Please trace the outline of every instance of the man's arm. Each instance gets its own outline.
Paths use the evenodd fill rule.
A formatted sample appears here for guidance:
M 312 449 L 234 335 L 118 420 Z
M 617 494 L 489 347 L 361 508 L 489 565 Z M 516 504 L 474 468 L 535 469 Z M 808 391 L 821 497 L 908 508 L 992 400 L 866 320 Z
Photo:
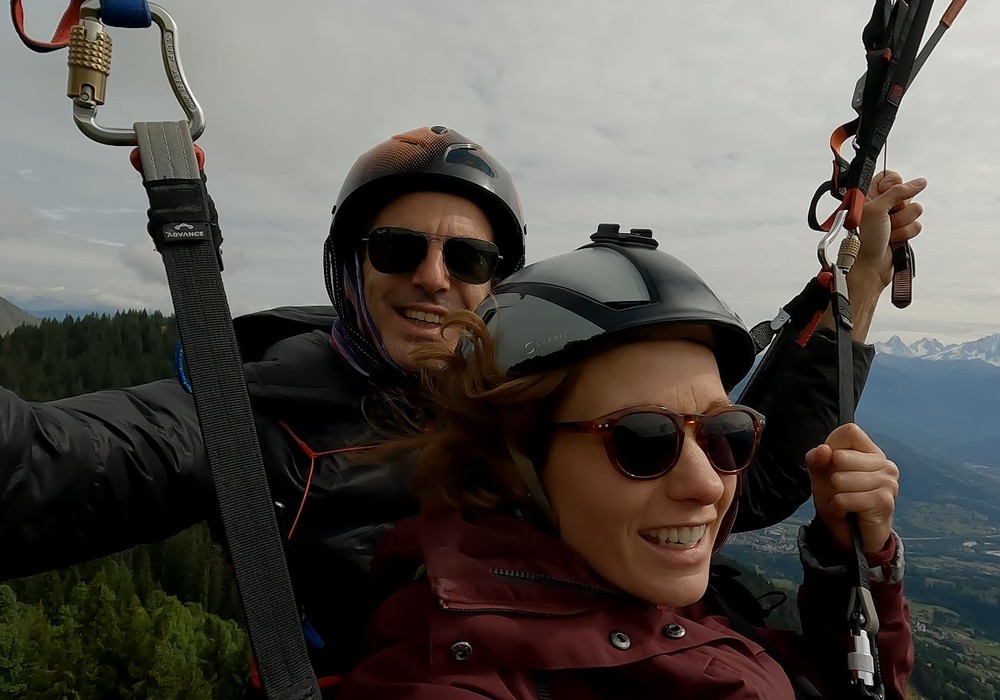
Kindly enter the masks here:
M 745 474 L 734 533 L 764 528 L 784 520 L 809 499 L 811 484 L 804 460 L 805 452 L 826 440 L 838 423 L 838 374 L 836 345 L 832 316 L 827 309 L 816 332 L 804 349 L 793 347 L 788 368 L 775 376 L 762 392 L 755 408 L 768 417 L 756 463 Z M 862 250 L 847 280 L 853 320 L 854 393 L 855 403 L 860 399 L 874 355 L 874 349 L 865 343 L 879 298 L 892 279 L 892 256 L 890 244 L 908 241 L 920 233 L 922 206 L 911 199 L 927 186 L 922 178 L 905 184 L 897 173 L 889 171 L 874 178 L 861 224 Z
M 33 574 L 110 554 L 141 543 L 159 541 L 208 517 L 213 507 L 212 484 L 193 400 L 174 380 L 165 380 L 129 389 L 104 391 L 46 403 L 27 402 L 0 387 L 0 553 L 0 580 Z

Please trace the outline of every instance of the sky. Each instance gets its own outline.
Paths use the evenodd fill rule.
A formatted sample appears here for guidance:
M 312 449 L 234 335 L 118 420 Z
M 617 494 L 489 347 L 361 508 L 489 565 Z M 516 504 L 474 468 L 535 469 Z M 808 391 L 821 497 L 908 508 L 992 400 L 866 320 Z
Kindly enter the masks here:
M 207 114 L 207 129 L 198 143 L 206 152 L 209 189 L 220 211 L 227 290 L 234 315 L 284 304 L 326 304 L 321 249 L 341 180 L 356 157 L 382 139 L 420 126 L 443 124 L 480 143 L 514 173 L 528 222 L 528 262 L 583 246 L 601 221 L 652 229 L 663 248 L 690 264 L 751 324 L 772 316 L 817 271 L 816 234 L 805 223 L 811 194 L 831 174 L 830 131 L 854 117 L 849 100 L 865 65 L 861 34 L 873 4 L 857 0 L 774 0 L 668 3 L 657 0 L 586 1 L 328 0 L 265 3 L 254 0 L 161 0 L 179 26 L 178 48 L 191 88 Z M 0 80 L 5 98 L 0 135 L 0 297 L 39 308 L 171 308 L 162 263 L 145 232 L 145 193 L 124 148 L 96 144 L 76 129 L 66 92 L 65 52 L 33 54 L 6 25 L 0 32 Z M 888 166 L 907 178 L 926 177 L 924 231 L 914 243 L 917 265 L 912 306 L 899 311 L 883 296 L 869 339 L 936 337 L 957 343 L 1000 332 L 1000 242 L 995 221 L 1000 209 L 1000 53 L 991 49 L 1000 20 L 1000 3 L 971 0 L 905 97 L 887 147 Z M 115 48 L 106 102 L 97 120 L 107 126 L 183 118 L 164 76 L 155 30 L 110 29 Z M 25 0 L 29 31 L 46 39 L 62 10 L 61 1 Z M 927 36 L 947 3 L 936 5 Z

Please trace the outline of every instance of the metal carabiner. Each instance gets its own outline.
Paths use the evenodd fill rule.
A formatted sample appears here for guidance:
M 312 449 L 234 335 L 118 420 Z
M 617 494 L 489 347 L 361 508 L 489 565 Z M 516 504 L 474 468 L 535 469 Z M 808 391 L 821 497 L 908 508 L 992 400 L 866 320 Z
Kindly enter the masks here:
M 69 73 L 67 96 L 73 99 L 73 117 L 79 129 L 92 140 L 108 145 L 135 146 L 139 142 L 134 128 L 113 128 L 101 126 L 96 120 L 98 107 L 103 104 L 106 81 L 110 72 L 111 40 L 99 18 L 101 0 L 88 0 L 81 7 L 79 24 L 72 28 L 68 57 Z M 177 26 L 171 16 L 159 5 L 148 3 L 153 20 L 160 27 L 162 56 L 165 71 L 176 99 L 186 115 L 189 123 L 192 141 L 196 141 L 205 130 L 205 115 L 186 81 L 177 47 Z
M 836 266 L 830 262 L 831 258 L 828 252 L 830 247 L 839 234 L 843 229 L 849 212 L 846 208 L 842 208 L 835 213 L 834 218 L 829 229 L 826 233 L 820 240 L 817 246 L 817 252 L 819 261 L 824 271 L 833 271 Z M 845 242 L 851 239 L 851 234 L 843 241 Z M 846 274 L 849 269 L 842 271 Z

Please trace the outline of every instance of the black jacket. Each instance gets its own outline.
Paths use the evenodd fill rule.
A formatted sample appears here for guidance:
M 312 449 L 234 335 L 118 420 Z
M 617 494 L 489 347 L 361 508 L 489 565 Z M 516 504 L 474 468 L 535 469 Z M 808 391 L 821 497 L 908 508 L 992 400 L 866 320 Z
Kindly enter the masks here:
M 398 519 L 416 513 L 406 465 L 353 464 L 341 450 L 373 442 L 372 417 L 386 407 L 386 395 L 346 365 L 332 350 L 327 330 L 333 319 L 330 307 L 294 307 L 245 316 L 235 320 L 262 451 L 298 603 L 325 643 L 323 650 L 312 649 L 314 667 L 320 675 L 342 670 L 352 659 L 367 611 L 363 602 L 368 567 L 378 536 Z M 214 493 L 192 398 L 171 378 L 132 388 L 102 391 L 47 403 L 29 403 L 0 387 L 0 581 L 61 567 L 168 537 L 204 519 L 218 527 Z M 756 406 L 768 419 L 757 464 L 748 470 L 735 530 L 757 529 L 784 520 L 810 497 L 810 480 L 802 462 L 805 451 L 822 442 L 836 425 L 836 353 L 832 333 L 819 332 Z M 874 354 L 871 347 L 855 343 L 855 391 L 860 396 Z M 303 502 L 312 461 L 311 484 Z

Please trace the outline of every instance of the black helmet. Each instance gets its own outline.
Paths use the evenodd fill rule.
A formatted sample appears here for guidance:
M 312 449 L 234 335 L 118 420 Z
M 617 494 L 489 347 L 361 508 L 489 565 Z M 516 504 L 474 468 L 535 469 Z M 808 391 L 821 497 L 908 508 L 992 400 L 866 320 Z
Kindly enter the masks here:
M 617 224 L 601 224 L 589 244 L 569 253 L 529 265 L 495 287 L 493 296 L 482 303 L 477 312 L 485 321 L 496 346 L 497 361 L 510 377 L 534 373 L 584 357 L 625 337 L 686 337 L 703 343 L 714 351 L 725 388 L 732 389 L 749 371 L 756 356 L 753 342 L 742 321 L 691 268 L 672 256 L 655 248 L 659 245 L 648 228 L 621 232 Z
M 406 193 L 420 191 L 438 191 L 454 194 L 473 201 L 487 214 L 493 228 L 502 259 L 497 270 L 497 278 L 506 276 L 524 266 L 526 229 L 519 199 L 510 172 L 480 146 L 458 133 L 442 126 L 420 128 L 395 136 L 375 146 L 357 159 L 344 181 L 333 211 L 333 219 L 325 248 L 325 270 L 328 293 L 338 312 L 343 315 L 343 292 L 342 265 L 355 251 L 360 239 L 367 231 L 360 230 L 378 211 L 392 200 Z

